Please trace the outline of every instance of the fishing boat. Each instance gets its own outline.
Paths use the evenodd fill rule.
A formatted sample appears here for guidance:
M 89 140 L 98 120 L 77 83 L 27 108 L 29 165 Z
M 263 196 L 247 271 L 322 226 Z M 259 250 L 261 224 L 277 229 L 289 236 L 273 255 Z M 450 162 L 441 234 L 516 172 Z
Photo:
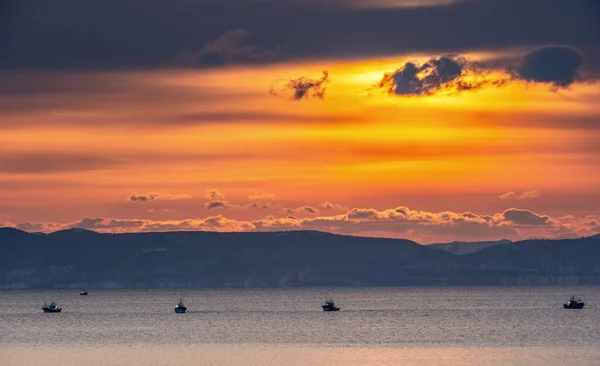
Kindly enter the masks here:
M 89 294 L 84 290 L 83 289 L 80 293 L 80 296 L 86 296 Z
M 329 299 L 322 305 L 323 311 L 339 311 L 340 309 L 341 308 L 337 307 L 332 299 Z
M 45 303 L 44 304 L 42 307 L 44 313 L 57 313 L 61 312 L 62 308 L 58 307 L 56 303 L 54 301 L 49 304 Z
M 175 310 L 176 313 L 185 313 L 187 309 L 184 305 L 181 298 L 180 297 L 179 301 L 174 310 Z
M 571 296 L 568 302 L 563 305 L 565 309 L 584 309 L 582 308 L 586 305 L 585 304 L 581 299 L 580 297 L 575 298 L 574 294 L 573 296 Z

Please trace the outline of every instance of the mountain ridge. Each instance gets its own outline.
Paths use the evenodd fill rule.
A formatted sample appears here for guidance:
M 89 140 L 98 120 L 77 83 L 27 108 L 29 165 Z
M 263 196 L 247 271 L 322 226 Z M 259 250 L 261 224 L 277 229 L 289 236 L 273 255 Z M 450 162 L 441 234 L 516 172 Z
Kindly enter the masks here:
M 230 233 L 187 231 L 131 233 L 100 233 L 89 230 L 63 230 L 44 235 L 32 234 L 14 229 L 0 229 L 0 288 L 230 288 L 353 286 L 428 286 L 513 285 L 600 285 L 600 236 L 575 239 L 549 240 L 530 240 L 492 245 L 477 251 L 459 255 L 404 239 L 358 237 L 315 231 L 235 232 Z

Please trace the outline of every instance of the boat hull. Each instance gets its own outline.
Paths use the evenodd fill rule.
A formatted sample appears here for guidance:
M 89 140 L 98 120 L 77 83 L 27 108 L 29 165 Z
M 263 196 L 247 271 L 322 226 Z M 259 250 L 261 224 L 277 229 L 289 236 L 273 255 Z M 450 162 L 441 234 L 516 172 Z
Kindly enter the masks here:
M 578 304 L 563 304 L 564 308 L 567 309 L 583 309 L 585 305 L 584 303 L 580 303 Z
M 186 307 L 176 307 L 175 309 L 175 313 L 185 313 L 187 309 Z
M 338 307 L 333 307 L 324 305 L 322 306 L 323 310 L 324 311 L 328 312 L 333 311 L 338 311 L 341 309 Z
M 44 313 L 60 313 L 62 309 L 62 308 L 53 309 L 47 308 L 43 308 Z

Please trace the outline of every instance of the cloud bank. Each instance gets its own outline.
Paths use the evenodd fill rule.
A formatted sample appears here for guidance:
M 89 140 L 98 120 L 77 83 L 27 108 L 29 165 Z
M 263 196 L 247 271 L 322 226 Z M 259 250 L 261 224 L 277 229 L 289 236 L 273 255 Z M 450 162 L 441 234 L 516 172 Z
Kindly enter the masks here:
M 597 214 L 583 217 L 568 216 L 556 218 L 522 209 L 511 208 L 499 213 L 488 215 L 465 212 L 430 212 L 411 209 L 403 206 L 382 210 L 368 208 L 353 208 L 342 214 L 320 216 L 316 214 L 303 218 L 291 215 L 280 217 L 270 216 L 257 220 L 235 220 L 219 215 L 200 218 L 159 221 L 144 219 L 86 218 L 69 223 L 28 222 L 12 225 L 23 230 L 48 232 L 68 228 L 78 228 L 95 230 L 105 232 L 132 232 L 194 230 L 227 232 L 234 231 L 274 231 L 297 230 L 317 230 L 343 234 L 378 236 L 403 237 L 422 242 L 435 242 L 457 240 L 488 240 L 506 238 L 516 240 L 530 238 L 564 238 L 586 236 L 600 233 L 600 218 Z M 217 205 L 222 201 L 210 201 Z

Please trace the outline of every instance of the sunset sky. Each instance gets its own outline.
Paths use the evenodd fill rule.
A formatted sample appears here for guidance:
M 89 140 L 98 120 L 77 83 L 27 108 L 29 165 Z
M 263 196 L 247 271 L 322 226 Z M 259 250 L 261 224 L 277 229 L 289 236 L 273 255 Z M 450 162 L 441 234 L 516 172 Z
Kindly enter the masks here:
M 47 232 L 74 227 L 106 232 L 185 230 L 236 231 L 318 230 L 344 234 L 407 238 L 424 244 L 444 241 L 579 237 L 600 233 L 600 82 L 600 2 L 593 0 L 194 0 L 101 1 L 3 1 L 0 12 L 0 226 Z

